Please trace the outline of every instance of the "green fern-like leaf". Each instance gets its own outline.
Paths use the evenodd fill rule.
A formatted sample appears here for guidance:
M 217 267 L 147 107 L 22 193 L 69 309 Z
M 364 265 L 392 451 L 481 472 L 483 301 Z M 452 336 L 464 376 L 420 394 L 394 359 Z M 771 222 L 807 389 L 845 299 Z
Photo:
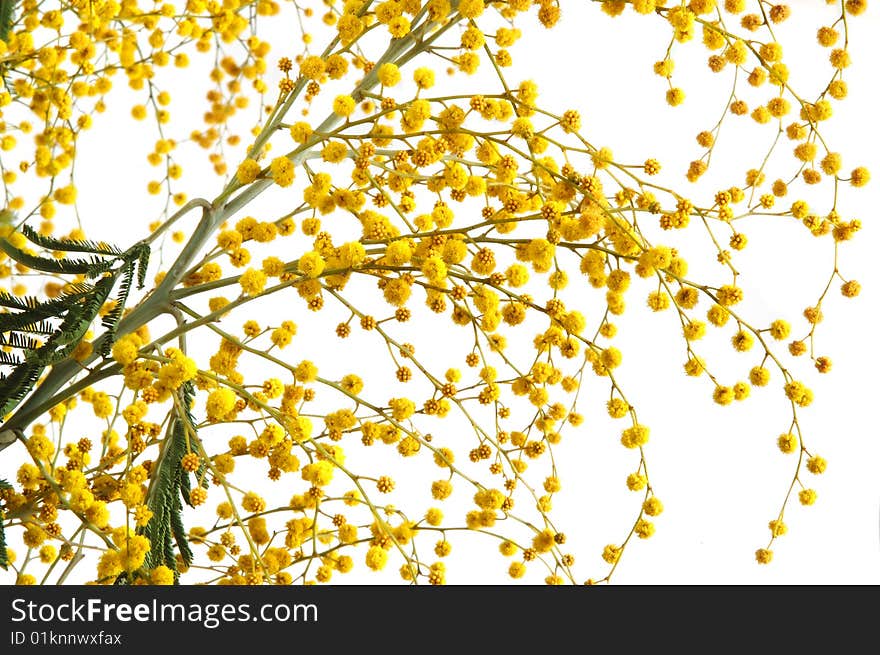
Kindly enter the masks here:
M 32 312 L 35 317 L 48 317 L 57 315 L 73 304 L 80 301 L 94 291 L 94 286 L 87 283 L 69 284 L 67 290 L 56 298 L 48 299 L 42 299 L 32 296 L 19 297 L 0 292 L 0 307 L 25 312 Z
M 51 314 L 47 315 L 43 310 L 26 310 L 25 311 L 16 313 L 10 312 L 0 313 L 0 333 L 7 332 L 15 330 L 25 332 L 36 333 L 35 331 L 26 329 L 29 326 L 41 324 L 49 318 Z
M 2 513 L 0 513 L 0 568 L 6 570 L 8 566 L 8 555 L 5 538 L 5 532 L 2 521 Z
M 43 368 L 30 363 L 25 362 L 16 366 L 9 376 L 0 375 L 0 416 L 4 416 L 13 410 L 30 391 L 38 380 Z
M 21 332 L 33 334 L 50 336 L 55 333 L 56 327 L 50 320 L 46 319 L 37 320 L 25 323 L 21 322 L 21 315 L 16 316 L 19 320 L 17 329 Z
M 18 314 L 10 313 L 0 315 L 0 324 L 7 336 L 0 336 L 0 345 L 12 347 L 22 351 L 23 361 L 13 364 L 13 371 L 8 375 L 0 375 L 0 416 L 4 416 L 15 408 L 33 388 L 45 368 L 54 364 L 68 356 L 81 340 L 113 288 L 115 280 L 112 276 L 103 278 L 86 293 L 82 288 L 67 297 L 68 303 L 64 304 L 58 299 L 42 304 L 27 299 L 18 304 L 26 309 Z M 51 334 L 42 346 L 30 334 L 39 334 L 51 330 Z M 50 318 L 61 318 L 60 323 L 54 327 L 48 322 Z M 8 301 L 10 297 L 0 299 Z
M 182 518 L 182 512 L 176 512 L 171 515 L 171 531 L 181 556 L 182 561 L 186 567 L 191 566 L 193 561 L 193 552 L 190 548 Z
M 0 240 L 0 247 L 9 257 L 33 270 L 62 275 L 85 275 L 90 278 L 96 278 L 113 267 L 113 259 L 103 259 L 97 255 L 84 259 L 70 259 L 66 258 L 56 259 L 34 255 L 16 247 L 5 238 Z
M 37 298 L 29 296 L 21 297 L 14 296 L 0 290 L 0 306 L 23 311 L 32 309 L 41 303 Z
M 0 568 L 6 570 L 8 567 L 8 552 L 5 538 L 4 519 L 2 512 L 0 512 Z M 13 486 L 6 481 L 7 480 L 0 479 L 0 490 L 11 490 Z
M 138 288 L 141 289 L 144 287 L 146 278 L 148 264 L 151 250 L 148 244 L 144 244 L 136 248 L 135 254 L 137 258 L 138 280 Z
M 187 382 L 182 386 L 179 398 L 182 411 L 177 411 L 169 426 L 161 452 L 156 464 L 147 498 L 147 505 L 153 513 L 149 523 L 139 531 L 149 538 L 151 545 L 146 564 L 150 569 L 163 564 L 177 573 L 177 557 L 178 551 L 183 562 L 188 565 L 192 562 L 193 555 L 187 538 L 182 516 L 183 502 L 190 503 L 188 491 L 190 487 L 189 473 L 182 468 L 181 461 L 190 450 L 187 445 L 195 446 L 194 420 L 189 411 L 195 393 L 193 383 Z
M 0 314 L 0 345 L 6 346 L 11 345 L 10 341 L 15 338 L 24 337 L 31 334 L 43 336 L 51 336 L 57 329 L 56 325 L 49 320 L 44 318 L 34 317 L 26 313 L 14 314 L 8 314 Z M 11 332 L 10 337 L 4 337 L 2 333 Z
M 62 239 L 42 234 L 25 224 L 19 228 L 22 234 L 32 243 L 48 250 L 85 253 L 120 257 L 125 254 L 118 247 L 102 242 Z
M 32 361 L 43 366 L 49 366 L 67 357 L 85 335 L 106 300 L 109 296 L 114 285 L 113 277 L 102 278 L 96 285 L 94 293 L 85 299 L 83 303 L 70 309 L 55 334 L 47 340 L 45 345 L 36 351 Z
M 14 21 L 14 11 L 16 3 L 16 0 L 0 0 L 0 40 L 7 41 Z
M 6 308 L 0 315 L 0 347 L 16 348 L 20 353 L 5 353 L 0 360 L 0 366 L 13 368 L 8 375 L 0 370 L 0 417 L 11 412 L 31 391 L 45 368 L 55 365 L 69 356 L 80 343 L 118 284 L 115 305 L 101 322 L 107 331 L 101 341 L 100 355 L 108 357 L 136 277 L 139 289 L 144 287 L 150 253 L 149 244 L 139 243 L 124 252 L 114 246 L 101 242 L 59 239 L 41 234 L 24 224 L 18 228 L 23 236 L 40 248 L 56 252 L 86 254 L 84 258 L 59 257 L 55 258 L 33 254 L 15 246 L 5 237 L 0 238 L 0 250 L 16 261 L 34 270 L 61 275 L 80 275 L 97 280 L 94 284 L 81 282 L 68 285 L 64 293 L 54 298 L 17 297 L 0 291 L 0 308 Z M 39 343 L 33 336 L 46 337 L 45 343 Z
M 15 366 L 23 363 L 23 361 L 17 354 L 8 352 L 0 349 L 0 365 Z
M 122 317 L 125 305 L 128 298 L 133 280 L 136 263 L 133 261 L 126 263 L 117 293 L 115 305 L 105 316 L 102 321 L 102 325 L 107 329 L 107 337 L 104 341 L 101 353 L 105 357 L 109 355 L 113 343 L 116 337 L 116 331 L 118 324 Z
M 0 346 L 24 350 L 36 350 L 39 346 L 39 342 L 34 338 L 20 332 L 10 332 L 8 336 L 0 335 Z
M 5 531 L 3 525 L 3 519 L 2 512 L 0 512 L 0 568 L 7 571 L 8 565 L 8 554 L 5 537 Z
M 185 430 L 179 418 L 175 418 L 169 432 L 152 482 L 147 504 L 153 515 L 143 532 L 151 541 L 151 548 L 148 557 L 148 565 L 151 569 L 163 563 L 176 572 L 177 566 L 172 529 L 172 525 L 179 520 L 182 512 L 182 504 L 178 491 L 180 477 L 183 472 L 179 463 L 186 452 Z

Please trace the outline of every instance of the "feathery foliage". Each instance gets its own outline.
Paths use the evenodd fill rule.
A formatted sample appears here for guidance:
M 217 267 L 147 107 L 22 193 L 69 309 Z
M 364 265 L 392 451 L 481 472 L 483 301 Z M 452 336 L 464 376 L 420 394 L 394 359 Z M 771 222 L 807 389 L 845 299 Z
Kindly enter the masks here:
M 14 11 L 16 0 L 0 0 L 0 40 L 6 41 L 9 35 L 14 19 Z
M 106 333 L 101 342 L 100 355 L 107 356 L 116 336 L 116 331 L 136 276 L 138 287 L 143 288 L 150 251 L 148 244 L 139 243 L 124 252 L 112 245 L 87 241 L 59 239 L 43 235 L 25 225 L 20 228 L 20 234 L 36 246 L 56 252 L 87 254 L 85 258 L 52 258 L 33 254 L 7 237 L 0 239 L 0 249 L 17 262 L 37 271 L 51 274 L 80 276 L 86 279 L 97 279 L 95 283 L 75 282 L 58 298 L 44 300 L 33 297 L 19 298 L 0 291 L 0 305 L 9 311 L 0 315 L 0 345 L 20 352 L 4 353 L 0 360 L 0 366 L 14 367 L 11 373 L 0 372 L 0 417 L 13 410 L 31 391 L 45 368 L 53 365 L 70 356 L 80 343 L 118 284 L 115 302 L 101 321 Z
M 8 565 L 8 555 L 4 529 L 2 512 L 0 512 L 0 568 L 7 569 Z M 5 480 L 0 478 L 0 491 L 5 490 L 12 490 L 14 487 Z
M 177 573 L 178 569 L 175 545 L 179 551 L 183 562 L 187 567 L 191 564 L 193 555 L 182 520 L 183 502 L 190 504 L 191 484 L 188 473 L 182 466 L 182 459 L 188 452 L 199 452 L 193 418 L 189 410 L 195 398 L 195 391 L 191 381 L 182 385 L 172 420 L 167 431 L 161 454 L 156 464 L 146 502 L 153 515 L 148 524 L 139 531 L 150 539 L 151 547 L 145 564 L 149 569 L 163 564 Z M 204 465 L 195 474 L 204 483 Z
M 19 228 L 29 241 L 48 250 L 55 250 L 69 252 L 91 253 L 97 255 L 106 255 L 125 256 L 124 252 L 117 247 L 104 242 L 59 238 L 48 235 L 44 235 L 24 224 Z

